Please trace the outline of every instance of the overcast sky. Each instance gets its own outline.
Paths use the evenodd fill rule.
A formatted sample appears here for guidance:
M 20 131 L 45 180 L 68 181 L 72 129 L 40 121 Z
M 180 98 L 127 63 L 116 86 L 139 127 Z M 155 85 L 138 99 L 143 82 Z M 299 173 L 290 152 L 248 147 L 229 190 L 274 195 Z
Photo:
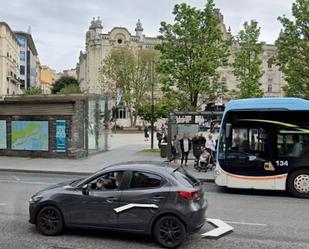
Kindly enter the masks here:
M 10 1 L 4 0 L 0 0 L 0 21 L 4 21 L 8 23 L 12 30 L 27 31 L 29 26 L 38 51 L 41 64 L 45 64 L 58 71 L 75 67 L 79 56 L 79 51 L 85 49 L 85 34 L 93 17 L 100 16 L 103 22 L 103 32 L 106 33 L 116 26 L 122 26 L 127 28 L 133 35 L 135 27 L 138 17 L 142 22 L 145 34 L 149 36 L 154 36 L 158 35 L 158 31 L 161 21 L 173 22 L 173 17 L 172 13 L 173 6 L 177 3 L 185 2 L 195 7 L 202 8 L 205 4 L 207 0 L 185 0 L 181 1 L 173 0 L 16 0 Z M 224 16 L 224 22 L 227 27 L 231 27 L 233 36 L 241 29 L 244 22 L 253 19 L 259 22 L 261 29 L 261 33 L 260 40 L 269 43 L 273 43 L 277 37 L 282 25 L 277 21 L 277 17 L 283 15 L 291 16 L 291 7 L 294 0 L 215 0 L 216 5 Z

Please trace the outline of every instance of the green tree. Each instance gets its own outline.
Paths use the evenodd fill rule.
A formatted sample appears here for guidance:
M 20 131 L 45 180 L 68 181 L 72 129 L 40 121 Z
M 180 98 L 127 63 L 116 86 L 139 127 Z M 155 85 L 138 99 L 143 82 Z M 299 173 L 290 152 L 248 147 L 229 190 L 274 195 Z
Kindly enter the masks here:
M 260 29 L 256 21 L 251 21 L 250 23 L 246 22 L 244 24 L 244 29 L 239 32 L 236 38 L 236 44 L 240 47 L 235 54 L 235 59 L 233 65 L 233 72 L 236 77 L 240 83 L 240 89 L 237 97 L 241 98 L 245 98 L 262 97 L 264 93 L 260 87 L 259 79 L 263 76 L 262 64 L 262 60 L 260 58 L 262 51 L 262 44 L 258 40 L 260 33 Z
M 24 90 L 24 95 L 41 95 L 43 94 L 43 90 L 39 87 L 31 87 L 29 88 Z
M 80 87 L 78 85 L 72 84 L 70 84 L 68 85 L 63 88 L 58 92 L 56 93 L 59 94 L 74 94 L 81 93 Z
M 54 84 L 52 90 L 50 91 L 54 94 L 58 93 L 62 88 L 64 88 L 69 85 L 74 85 L 79 86 L 79 84 L 76 78 L 69 76 L 63 76 L 57 80 L 56 81 Z
M 309 100 L 309 0 L 297 0 L 292 7 L 292 13 L 294 17 L 294 20 L 290 20 L 285 16 L 283 16 L 278 18 L 283 26 L 281 33 L 275 44 L 278 49 L 278 54 L 276 60 L 278 65 L 285 76 L 287 83 L 284 87 L 285 95 L 290 96 L 301 97 Z
M 150 81 L 150 77 L 151 63 L 155 60 L 157 52 L 153 49 L 130 49 L 126 47 L 113 48 L 111 52 L 103 61 L 100 71 L 103 86 L 103 92 L 107 92 L 115 96 L 116 88 L 120 88 L 122 91 L 122 97 L 125 105 L 128 110 L 131 126 L 135 126 L 137 121 L 138 111 L 144 99 L 149 98 L 151 86 Z
M 199 104 L 205 101 L 213 101 L 220 94 L 223 87 L 221 87 L 222 83 L 219 79 L 218 69 L 227 63 L 229 39 L 224 39 L 221 29 L 222 25 L 219 14 L 215 8 L 213 0 L 209 0 L 203 10 L 197 9 L 184 3 L 175 5 L 173 12 L 174 16 L 174 24 L 169 24 L 161 21 L 160 34 L 161 43 L 155 47 L 162 53 L 157 66 L 157 70 L 161 75 L 163 86 L 162 90 L 165 92 L 172 92 L 175 100 L 178 106 L 181 110 L 189 110 L 194 111 L 200 108 Z
M 165 96 L 156 101 L 156 102 L 154 106 L 154 120 L 156 120 L 162 118 L 167 118 L 171 112 L 172 113 L 175 109 L 175 107 L 172 98 L 170 98 L 166 96 Z M 140 106 L 138 110 L 138 116 L 147 121 L 151 121 L 151 114 L 152 116 L 151 109 L 151 100 L 149 99 L 143 102 Z

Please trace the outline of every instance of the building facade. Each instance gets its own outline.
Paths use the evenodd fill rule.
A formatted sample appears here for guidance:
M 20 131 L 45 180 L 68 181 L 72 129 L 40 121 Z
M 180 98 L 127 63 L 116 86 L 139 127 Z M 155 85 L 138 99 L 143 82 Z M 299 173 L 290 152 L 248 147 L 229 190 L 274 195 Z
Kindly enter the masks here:
M 37 87 L 38 54 L 36 47 L 31 34 L 28 32 L 17 31 L 15 32 L 14 32 L 20 45 L 20 78 L 21 88 L 23 89 L 27 89 L 30 87 Z
M 10 28 L 6 22 L 0 22 L 0 96 L 20 94 L 21 92 L 20 88 L 19 75 L 19 45 L 18 41 L 15 36 L 15 35 Z
M 135 35 L 132 35 L 125 27 L 116 27 L 107 33 L 102 33 L 103 28 L 102 21 L 98 18 L 97 20 L 93 19 L 89 28 L 86 34 L 86 48 L 85 52 L 80 51 L 79 62 L 77 65 L 77 76 L 80 83 L 80 87 L 83 92 L 94 93 L 102 93 L 102 87 L 100 84 L 99 69 L 102 61 L 110 52 L 113 47 L 147 48 L 152 48 L 159 43 L 159 39 L 152 37 L 146 37 L 143 33 L 143 29 L 140 20 L 138 20 L 135 30 Z
M 43 66 L 40 66 L 40 71 L 39 86 L 43 91 L 44 94 L 49 94 L 51 93 L 51 89 L 54 83 L 56 78 L 56 74 L 55 70 L 52 69 L 45 65 L 41 65 Z
M 140 20 L 138 20 L 135 30 L 135 35 L 132 35 L 125 27 L 116 27 L 107 33 L 103 33 L 103 28 L 102 21 L 99 19 L 93 19 L 89 28 L 86 34 L 85 52 L 80 51 L 79 61 L 77 65 L 77 76 L 82 91 L 88 93 L 95 93 L 100 94 L 104 88 L 100 80 L 99 71 L 102 61 L 110 52 L 113 47 L 119 47 L 124 46 L 132 48 L 153 48 L 156 44 L 160 43 L 160 39 L 153 37 L 146 37 L 143 33 L 143 29 Z M 266 97 L 279 97 L 284 95 L 282 87 L 285 83 L 283 75 L 277 66 L 270 63 L 270 58 L 276 55 L 277 49 L 274 45 L 263 43 L 263 51 L 261 55 L 262 63 L 262 69 L 264 73 L 260 80 L 260 84 Z M 229 91 L 230 94 L 239 90 L 240 85 L 233 73 L 233 69 L 230 67 L 219 68 L 219 71 L 221 80 Z M 230 29 L 227 30 L 223 20 L 223 16 L 218 9 L 215 10 L 221 21 L 221 25 L 220 28 L 225 38 L 231 37 Z M 231 53 L 229 60 L 233 62 L 233 56 L 238 48 L 237 44 L 233 44 L 230 49 Z M 127 119 L 126 110 L 119 110 L 119 119 L 123 120 Z M 226 96 L 222 96 L 221 101 L 225 102 L 227 101 L 233 96 L 228 94 Z M 124 126 L 128 126 L 128 120 L 120 123 Z
M 63 71 L 56 74 L 55 76 L 55 80 L 57 80 L 62 77 L 65 76 L 67 76 L 72 77 L 76 79 L 78 78 L 77 75 L 76 68 L 71 68 L 73 69 L 69 69 L 63 70 Z

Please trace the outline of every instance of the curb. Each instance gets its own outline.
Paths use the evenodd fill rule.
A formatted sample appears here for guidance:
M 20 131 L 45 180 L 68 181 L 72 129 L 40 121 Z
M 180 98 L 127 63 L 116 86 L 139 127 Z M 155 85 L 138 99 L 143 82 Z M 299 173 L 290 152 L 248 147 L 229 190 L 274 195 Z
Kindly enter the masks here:
M 77 172 L 65 171 L 61 171 L 43 170 L 36 170 L 18 169 L 8 169 L 2 168 L 1 167 L 0 172 L 10 172 L 27 173 L 32 173 L 47 174 L 51 174 L 68 175 L 89 175 L 95 173 L 93 172 Z
M 0 168 L 0 172 L 12 172 L 25 173 L 29 173 L 46 174 L 65 175 L 86 176 L 92 174 L 96 172 L 80 172 L 62 171 L 43 170 L 39 170 L 15 169 L 10 169 Z M 210 179 L 200 178 L 197 177 L 197 179 L 201 181 L 203 183 L 214 183 L 214 179 Z

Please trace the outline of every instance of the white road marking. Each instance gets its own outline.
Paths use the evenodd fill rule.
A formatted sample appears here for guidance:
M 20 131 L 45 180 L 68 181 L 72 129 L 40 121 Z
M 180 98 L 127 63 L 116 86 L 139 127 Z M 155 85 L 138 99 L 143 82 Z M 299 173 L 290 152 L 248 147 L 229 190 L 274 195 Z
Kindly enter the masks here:
M 207 219 L 207 222 L 212 224 L 217 227 L 216 228 L 210 231 L 203 234 L 202 235 L 203 238 L 210 238 L 215 239 L 220 237 L 228 233 L 233 231 L 234 229 L 233 227 L 227 224 L 221 220 L 217 219 Z
M 230 224 L 248 225 L 249 226 L 268 226 L 267 224 L 259 223 L 251 223 L 243 222 L 229 221 L 223 221 Z
M 128 204 L 114 209 L 115 212 L 118 213 L 122 212 L 129 209 L 136 207 L 143 208 L 160 208 L 157 205 L 153 204 L 144 204 L 130 203 L 132 204 Z
M 4 206 L 8 204 L 6 203 L 0 203 L 0 206 Z

